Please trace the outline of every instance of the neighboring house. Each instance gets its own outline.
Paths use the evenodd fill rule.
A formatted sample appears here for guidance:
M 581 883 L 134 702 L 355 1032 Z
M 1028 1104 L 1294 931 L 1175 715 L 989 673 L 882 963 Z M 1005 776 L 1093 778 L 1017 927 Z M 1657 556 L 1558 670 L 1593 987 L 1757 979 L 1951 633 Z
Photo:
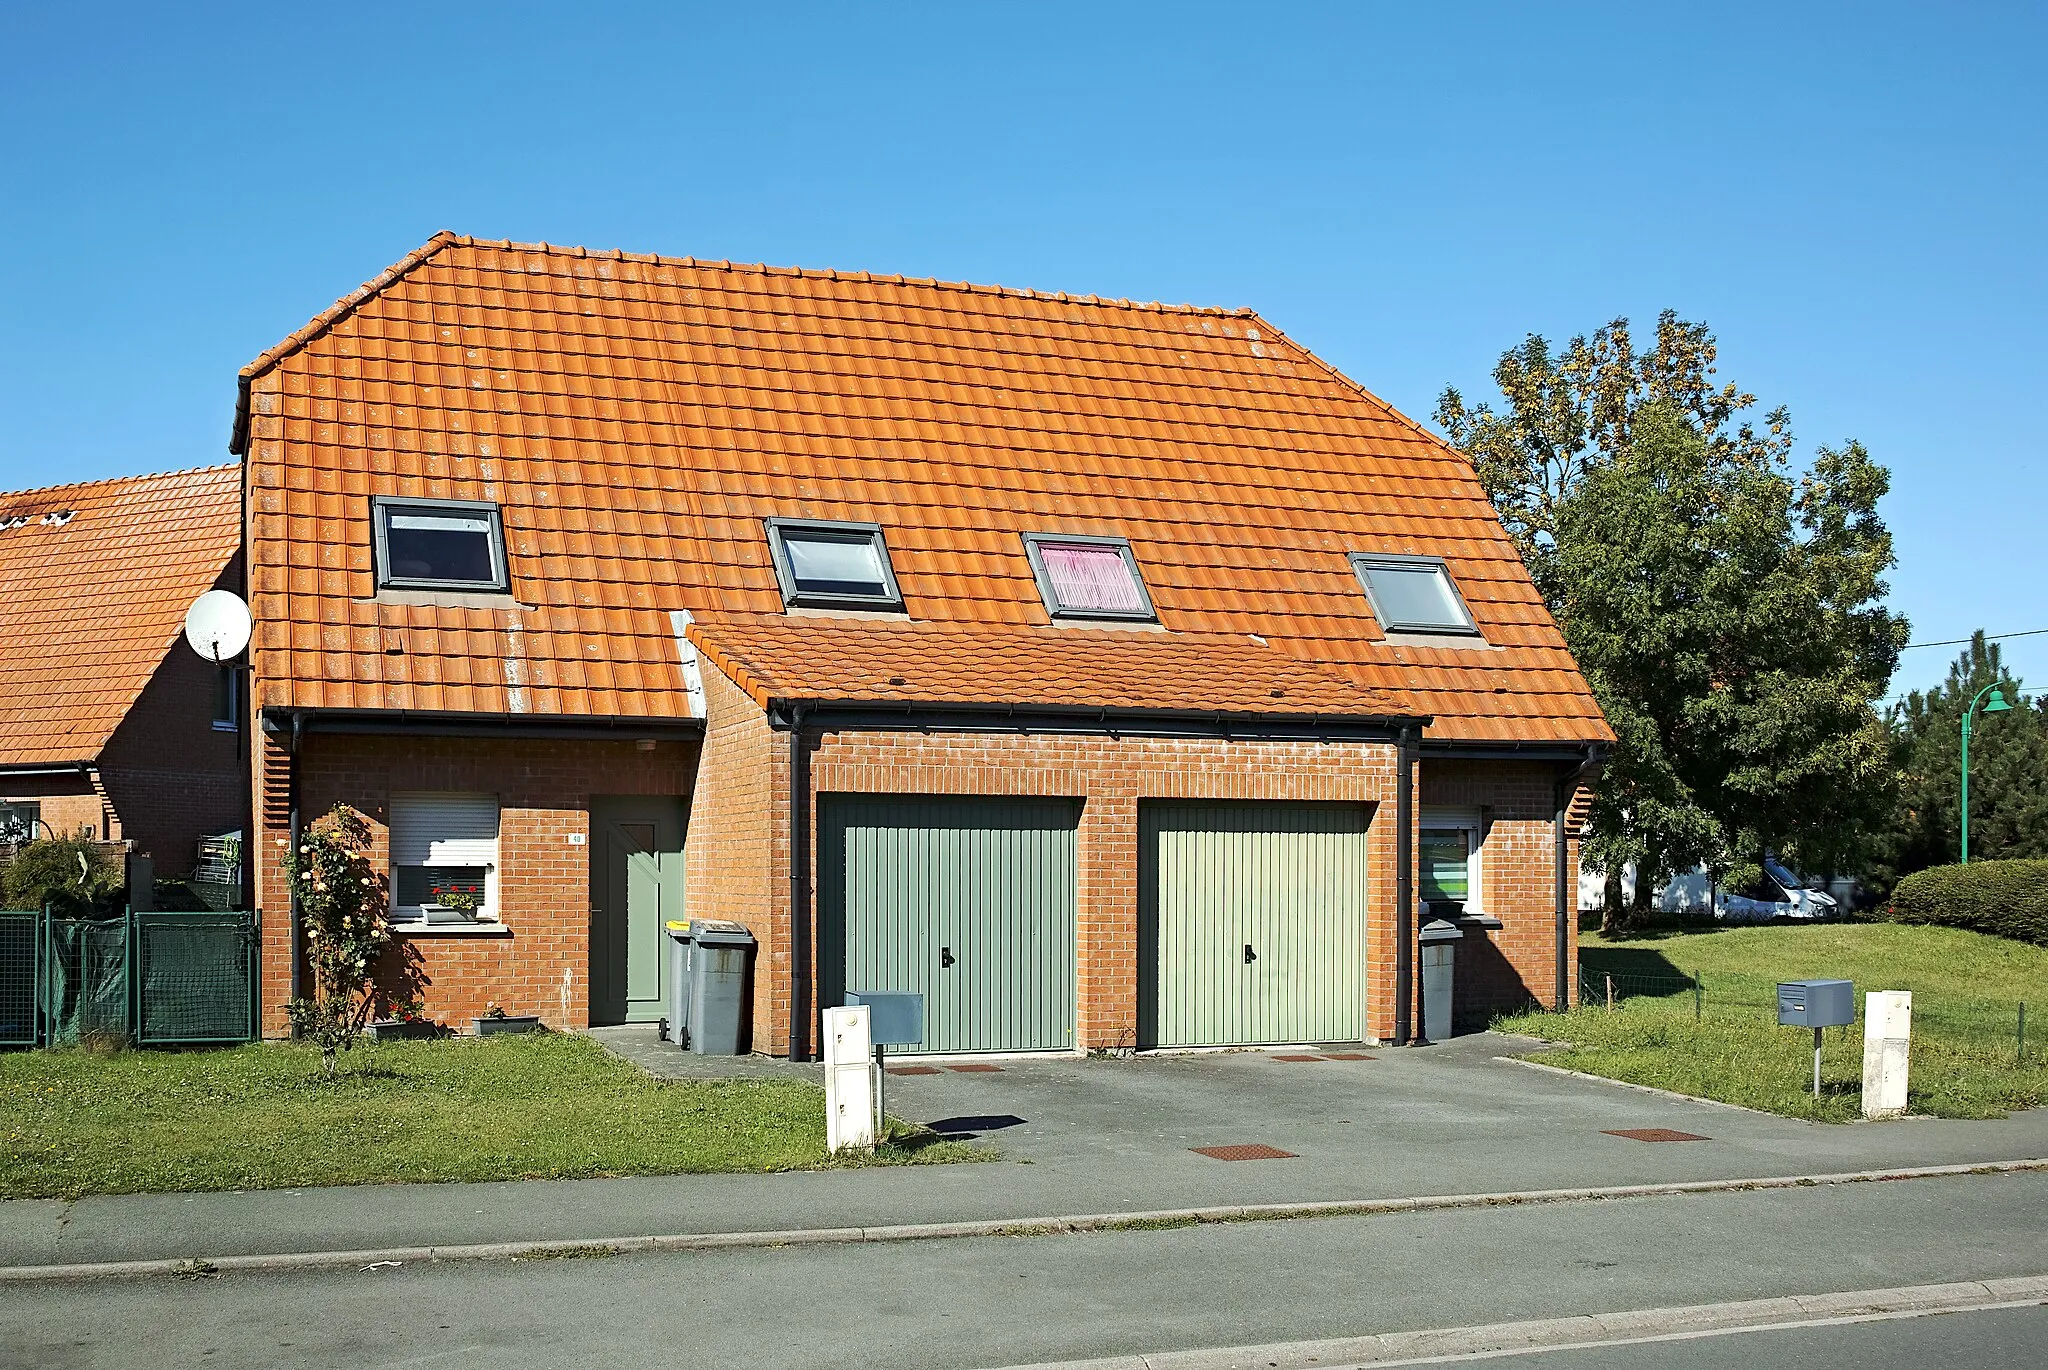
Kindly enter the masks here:
M 203 662 L 182 640 L 183 617 L 194 599 L 211 588 L 241 589 L 240 469 L 232 465 L 0 494 L 0 842 L 81 833 L 152 856 L 158 875 L 189 874 L 202 836 L 242 828 L 248 795 L 239 685 L 233 669 Z
M 363 810 L 432 1013 L 457 1022 L 494 1001 L 571 1027 L 660 1017 L 665 919 L 691 914 L 743 922 L 760 942 L 751 1016 L 755 1049 L 812 1055 L 819 1011 L 850 989 L 921 989 L 931 1051 L 1064 1050 L 1406 1038 L 1407 900 L 1463 921 L 1459 983 L 1466 1017 L 1565 993 L 1575 934 L 1566 807 L 1611 734 L 1466 460 L 1250 313 L 933 282 L 487 242 L 441 234 L 244 369 L 232 450 L 246 457 L 259 748 L 259 903 L 281 913 L 290 895 L 277 858 L 295 830 L 342 800 Z M 280 1031 L 296 950 L 279 936 L 263 947 L 265 1024 Z

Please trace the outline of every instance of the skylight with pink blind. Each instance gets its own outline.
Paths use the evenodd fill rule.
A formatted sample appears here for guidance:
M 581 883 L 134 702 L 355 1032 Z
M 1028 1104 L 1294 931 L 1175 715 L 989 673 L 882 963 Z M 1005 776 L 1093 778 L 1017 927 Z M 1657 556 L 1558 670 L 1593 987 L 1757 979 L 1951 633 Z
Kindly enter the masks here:
M 1155 615 L 1127 541 L 1115 538 L 1033 535 L 1026 538 L 1027 549 L 1049 612 L 1056 618 L 1154 619 Z

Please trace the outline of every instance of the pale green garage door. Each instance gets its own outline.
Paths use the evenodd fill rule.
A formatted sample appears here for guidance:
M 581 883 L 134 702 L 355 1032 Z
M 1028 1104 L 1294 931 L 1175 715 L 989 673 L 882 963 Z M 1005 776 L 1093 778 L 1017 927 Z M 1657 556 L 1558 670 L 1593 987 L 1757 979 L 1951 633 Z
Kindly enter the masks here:
M 1266 802 L 1157 802 L 1140 807 L 1140 1006 L 1141 1046 L 1193 1046 L 1356 1041 L 1365 1037 L 1366 1018 L 1367 811 L 1357 805 Z
M 819 860 L 821 1001 L 837 1005 L 847 989 L 915 991 L 925 995 L 925 1040 L 912 1051 L 957 1052 L 1070 1049 L 1074 1041 L 1075 844 L 1078 805 L 1061 800 L 839 795 L 819 799 Z

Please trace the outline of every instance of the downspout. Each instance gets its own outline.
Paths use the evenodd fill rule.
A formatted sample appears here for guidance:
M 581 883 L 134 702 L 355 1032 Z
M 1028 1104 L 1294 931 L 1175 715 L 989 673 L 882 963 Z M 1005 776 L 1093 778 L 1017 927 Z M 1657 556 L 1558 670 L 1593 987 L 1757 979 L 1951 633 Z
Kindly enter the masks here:
M 1564 1012 L 1570 1005 L 1570 920 L 1576 913 L 1575 884 L 1568 869 L 1568 850 L 1567 819 L 1571 797 L 1580 768 L 1575 767 L 1566 772 L 1554 785 L 1554 894 L 1555 900 L 1554 957 L 1555 965 L 1553 1011 Z
M 809 847 L 809 794 L 808 755 L 804 738 L 805 709 L 803 702 L 793 702 L 789 711 L 790 752 L 789 757 L 790 817 L 789 921 L 791 978 L 788 1060 L 799 1063 L 809 1059 L 810 984 Z
M 1414 945 L 1413 886 L 1414 724 L 1402 726 L 1396 744 L 1397 773 L 1396 784 L 1396 904 L 1395 997 L 1396 1008 L 1394 1045 L 1409 1045 L 1414 978 L 1412 961 Z
M 287 915 L 290 927 L 291 972 L 290 977 L 291 997 L 295 1000 L 304 998 L 303 967 L 303 930 L 296 882 L 290 878 L 288 863 L 286 869 L 288 894 Z M 298 784 L 298 761 L 303 715 L 293 712 L 288 752 L 290 808 L 289 813 L 289 856 L 295 856 L 299 850 L 301 835 L 301 819 Z M 253 848 L 244 846 L 253 857 Z

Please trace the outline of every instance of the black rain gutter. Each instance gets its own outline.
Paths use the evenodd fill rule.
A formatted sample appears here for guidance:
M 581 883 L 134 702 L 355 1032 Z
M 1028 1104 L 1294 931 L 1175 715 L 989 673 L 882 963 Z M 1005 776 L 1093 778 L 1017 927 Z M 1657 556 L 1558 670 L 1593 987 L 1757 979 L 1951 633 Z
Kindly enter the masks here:
M 1555 967 L 1553 1009 L 1561 1012 L 1569 1006 L 1571 985 L 1571 936 L 1577 913 L 1576 872 L 1570 868 L 1567 821 L 1572 795 L 1582 780 L 1603 766 L 1608 750 L 1608 743 L 1590 743 L 1579 749 L 1557 781 L 1554 790 L 1554 858 L 1555 904 L 1554 955 Z
M 96 762 L 81 761 L 77 762 L 42 764 L 0 765 L 0 776 L 14 777 L 67 776 L 77 776 L 89 779 L 92 771 L 96 769 Z
M 514 715 L 446 711 L 294 709 L 265 708 L 261 724 L 268 732 L 281 733 L 289 729 L 351 735 L 405 734 L 452 737 L 504 737 L 589 740 L 657 738 L 671 740 L 701 739 L 705 728 L 702 719 L 614 715 Z
M 791 981 L 788 1059 L 794 1063 L 811 1059 L 809 1036 L 812 919 L 809 915 L 810 817 L 809 753 L 806 738 L 806 705 L 801 701 L 789 704 L 785 718 L 789 734 L 790 819 L 789 922 Z
M 1208 737 L 1236 740 L 1396 741 L 1404 729 L 1425 727 L 1432 719 L 1377 716 L 1306 714 L 1257 714 L 1202 710 L 1143 709 L 1088 706 L 846 702 L 770 699 L 767 712 L 772 727 L 787 730 L 796 711 L 820 730 L 1079 734 L 1158 737 Z

